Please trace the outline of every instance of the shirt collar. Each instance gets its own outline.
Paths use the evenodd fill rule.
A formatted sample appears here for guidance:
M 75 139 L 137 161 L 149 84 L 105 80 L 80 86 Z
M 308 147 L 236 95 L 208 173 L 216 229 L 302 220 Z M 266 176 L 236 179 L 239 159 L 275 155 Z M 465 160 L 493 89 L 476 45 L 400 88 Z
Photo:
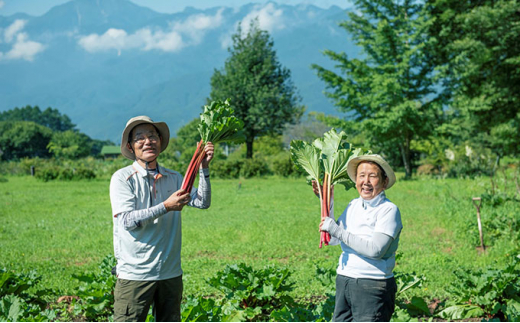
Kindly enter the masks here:
M 370 200 L 366 200 L 362 198 L 361 197 L 363 208 L 366 209 L 369 207 L 373 208 L 377 206 L 381 203 L 386 199 L 385 191 L 383 190 L 382 192 L 377 195 L 377 196 Z
M 147 170 L 140 165 L 137 161 L 134 161 L 133 165 L 134 169 L 143 177 L 146 177 L 148 174 Z M 161 175 L 162 176 L 167 176 L 168 173 L 164 171 L 164 168 L 157 163 L 157 173 Z

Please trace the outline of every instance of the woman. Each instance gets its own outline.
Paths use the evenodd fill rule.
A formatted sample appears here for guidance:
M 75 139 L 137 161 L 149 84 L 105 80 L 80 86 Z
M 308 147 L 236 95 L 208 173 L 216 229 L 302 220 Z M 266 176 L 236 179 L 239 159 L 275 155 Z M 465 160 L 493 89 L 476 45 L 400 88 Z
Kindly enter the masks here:
M 395 265 L 395 257 L 402 225 L 399 209 L 385 197 L 385 193 L 396 181 L 395 175 L 389 164 L 380 155 L 365 155 L 351 159 L 346 166 L 349 176 L 355 183 L 360 197 L 351 201 L 336 223 L 333 217 L 322 219 L 320 230 L 329 232 L 332 236 L 331 244 L 341 244 L 342 252 L 337 270 L 336 287 L 336 297 L 333 321 L 390 321 L 395 305 L 396 284 L 393 275 L 393 269 Z

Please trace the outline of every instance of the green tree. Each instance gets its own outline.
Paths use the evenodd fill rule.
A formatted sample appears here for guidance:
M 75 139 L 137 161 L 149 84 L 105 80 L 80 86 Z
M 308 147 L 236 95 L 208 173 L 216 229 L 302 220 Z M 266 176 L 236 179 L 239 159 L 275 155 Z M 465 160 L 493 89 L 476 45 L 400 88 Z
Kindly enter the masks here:
M 86 135 L 72 130 L 68 130 L 63 132 L 55 132 L 52 137 L 47 147 L 52 154 L 57 158 L 70 159 L 76 159 L 87 156 L 91 153 L 92 145 L 91 139 Z
M 16 121 L 14 122 L 0 121 L 0 148 L 3 153 L 1 157 L 5 160 L 9 160 L 18 159 L 26 157 L 49 157 L 50 155 L 47 146 L 52 136 L 52 130 L 48 128 L 29 121 Z
M 280 134 L 287 124 L 295 123 L 303 113 L 303 108 L 300 104 L 301 99 L 296 93 L 296 89 L 290 78 L 290 71 L 282 66 L 278 60 L 273 46 L 274 44 L 268 32 L 259 29 L 257 21 L 252 21 L 247 32 L 243 31 L 240 24 L 236 34 L 232 35 L 233 45 L 229 50 L 231 56 L 226 60 L 224 68 L 220 71 L 216 69 L 211 79 L 212 88 L 208 102 L 216 100 L 229 99 L 235 111 L 236 116 L 244 121 L 244 131 L 246 135 L 247 158 L 253 158 L 253 144 L 255 137 L 271 134 Z
M 485 146 L 492 149 L 499 156 L 519 154 L 520 150 L 518 135 L 520 131 L 520 114 L 518 109 L 520 102 L 520 2 L 516 0 L 494 0 L 472 1 L 442 0 L 426 0 L 429 15 L 433 18 L 428 32 L 435 41 L 430 43 L 428 62 L 437 67 L 442 83 L 444 103 L 450 107 L 448 114 L 451 122 L 442 127 L 442 131 L 458 144 L 469 141 L 476 146 Z
M 340 111 L 347 112 L 358 122 L 357 126 L 362 129 L 372 148 L 378 147 L 386 154 L 399 153 L 404 166 L 407 178 L 411 178 L 414 156 L 411 149 L 412 140 L 425 137 L 433 130 L 439 105 L 431 98 L 433 94 L 432 67 L 425 63 L 425 45 L 428 40 L 427 36 L 428 18 L 422 13 L 423 5 L 410 1 L 388 1 L 384 0 L 368 1 L 357 0 L 355 4 L 357 13 L 349 13 L 350 19 L 339 24 L 350 33 L 355 43 L 363 49 L 362 57 L 358 59 L 351 59 L 344 53 L 337 53 L 328 49 L 323 53 L 335 62 L 339 72 L 329 70 L 314 64 L 313 68 L 317 71 L 318 75 L 328 85 L 326 95 L 331 98 Z
M 61 114 L 57 109 L 53 109 L 49 107 L 42 112 L 38 106 L 33 106 L 27 105 L 26 107 L 20 108 L 17 107 L 11 110 L 8 110 L 0 113 L 0 121 L 31 121 L 49 128 L 54 131 L 60 131 L 73 130 L 75 126 L 67 115 Z

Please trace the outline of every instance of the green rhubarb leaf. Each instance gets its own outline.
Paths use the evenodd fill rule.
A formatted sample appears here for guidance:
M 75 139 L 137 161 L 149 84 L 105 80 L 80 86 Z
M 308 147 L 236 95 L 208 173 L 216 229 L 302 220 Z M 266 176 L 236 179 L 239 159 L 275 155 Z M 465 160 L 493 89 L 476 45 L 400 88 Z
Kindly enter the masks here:
M 200 116 L 200 123 L 198 128 L 202 141 L 215 143 L 222 142 L 229 142 L 240 143 L 245 140 L 245 136 L 243 130 L 244 123 L 234 115 L 234 112 L 228 100 L 224 101 L 214 101 L 204 107 L 204 111 Z
M 292 140 L 290 146 L 291 158 L 294 164 L 307 172 L 313 180 L 319 181 L 321 177 L 320 151 L 314 146 L 304 141 L 298 140 Z

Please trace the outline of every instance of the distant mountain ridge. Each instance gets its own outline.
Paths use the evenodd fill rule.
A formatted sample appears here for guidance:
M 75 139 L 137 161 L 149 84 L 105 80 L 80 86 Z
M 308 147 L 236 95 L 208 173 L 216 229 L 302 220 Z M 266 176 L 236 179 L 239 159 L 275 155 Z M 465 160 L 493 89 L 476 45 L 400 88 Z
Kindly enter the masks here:
M 345 11 L 338 7 L 323 9 L 309 5 L 287 6 L 271 2 L 265 5 L 247 4 L 237 9 L 219 7 L 203 10 L 188 7 L 182 12 L 171 14 L 159 13 L 126 0 L 73 0 L 55 7 L 40 17 L 18 14 L 0 18 L 0 111 L 28 105 L 38 105 L 42 110 L 50 106 L 69 116 L 82 132 L 96 139 L 109 139 L 117 142 L 126 121 L 132 116 L 146 114 L 154 119 L 168 122 L 173 134 L 180 127 L 198 116 L 210 91 L 209 80 L 215 69 L 221 69 L 229 54 L 227 49 L 231 44 L 230 37 L 236 30 L 237 23 L 242 22 L 244 27 L 248 20 L 258 16 L 261 28 L 267 29 L 274 40 L 276 51 L 281 64 L 291 70 L 292 79 L 309 111 L 319 111 L 331 114 L 338 114 L 332 104 L 322 93 L 325 85 L 309 67 L 314 63 L 331 68 L 332 64 L 321 52 L 326 49 L 346 52 L 350 55 L 357 55 L 357 50 L 348 39 L 346 32 L 337 26 L 340 21 L 347 19 Z

